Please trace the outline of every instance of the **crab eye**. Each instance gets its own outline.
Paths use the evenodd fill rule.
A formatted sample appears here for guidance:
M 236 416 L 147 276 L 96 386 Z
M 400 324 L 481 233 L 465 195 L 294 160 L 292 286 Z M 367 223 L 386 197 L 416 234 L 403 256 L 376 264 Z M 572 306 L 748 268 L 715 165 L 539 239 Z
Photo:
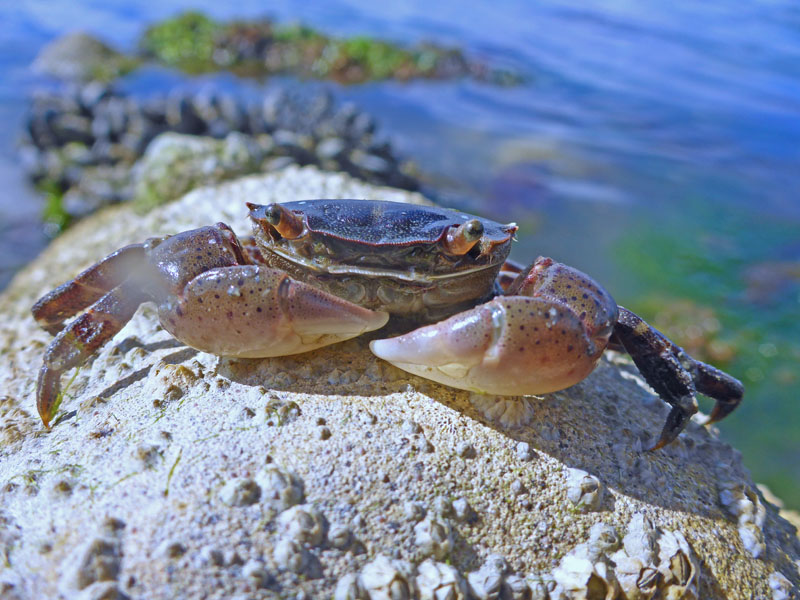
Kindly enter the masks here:
M 469 221 L 468 221 L 462 225 L 463 229 L 463 235 L 465 240 L 472 242 L 479 240 L 484 232 L 484 227 L 481 221 L 474 219 Z
M 451 227 L 443 241 L 444 250 L 449 254 L 455 256 L 460 256 L 468 253 L 477 243 L 481 238 L 484 232 L 484 227 L 481 221 L 476 219 L 472 219 L 458 226 Z
M 278 203 L 272 203 L 264 207 L 264 220 L 270 224 L 282 237 L 289 239 L 294 239 L 298 237 L 302 234 L 304 227 L 302 218 Z
M 281 207 L 277 204 L 273 203 L 265 207 L 264 214 L 267 221 L 272 225 L 277 227 L 280 223 L 282 214 Z

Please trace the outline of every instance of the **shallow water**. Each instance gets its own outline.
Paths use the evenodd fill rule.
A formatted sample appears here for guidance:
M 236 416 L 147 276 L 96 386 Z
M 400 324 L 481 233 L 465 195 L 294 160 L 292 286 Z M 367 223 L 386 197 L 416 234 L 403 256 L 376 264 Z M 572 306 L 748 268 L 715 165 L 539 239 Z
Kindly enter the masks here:
M 791 0 L 732 3 L 722 0 L 699 3 L 607 1 L 475 2 L 368 2 L 341 0 L 303 4 L 286 1 L 269 2 L 269 15 L 281 20 L 300 20 L 335 34 L 370 34 L 408 43 L 429 38 L 463 47 L 468 54 L 523 73 L 527 83 L 513 88 L 496 88 L 469 81 L 446 83 L 381 83 L 331 90 L 374 114 L 399 151 L 415 159 L 443 201 L 521 224 L 515 256 L 522 261 L 545 253 L 586 270 L 605 283 L 619 301 L 652 317 L 674 308 L 676 325 L 704 329 L 723 348 L 718 357 L 748 385 L 747 401 L 720 429 L 742 452 L 756 479 L 767 483 L 795 507 L 800 506 L 800 408 L 795 387 L 800 381 L 800 197 L 800 5 Z M 0 117 L 5 125 L 0 132 L 0 285 L 46 243 L 35 220 L 42 203 L 27 187 L 16 164 L 13 147 L 30 91 L 43 83 L 27 68 L 40 47 L 55 36 L 81 27 L 122 48 L 130 49 L 145 24 L 191 7 L 221 18 L 263 16 L 263 2 L 246 0 L 229 9 L 208 0 L 189 3 L 174 0 L 133 8 L 118 0 L 31 0 L 0 6 Z M 190 79 L 153 67 L 126 80 L 126 88 L 139 95 L 171 84 L 193 90 L 222 85 L 258 94 L 271 83 L 240 82 L 229 76 Z

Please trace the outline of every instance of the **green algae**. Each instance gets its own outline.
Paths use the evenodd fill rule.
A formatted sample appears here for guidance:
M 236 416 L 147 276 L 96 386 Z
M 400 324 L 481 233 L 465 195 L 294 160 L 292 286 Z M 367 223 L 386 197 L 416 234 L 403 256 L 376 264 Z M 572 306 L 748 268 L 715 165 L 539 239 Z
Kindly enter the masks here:
M 407 47 L 369 36 L 361 35 L 344 38 L 333 37 L 303 24 L 277 24 L 268 20 L 217 22 L 199 12 L 190 11 L 152 25 L 144 33 L 138 45 L 143 55 L 169 66 L 195 74 L 227 69 L 242 75 L 264 77 L 275 74 L 292 74 L 306 78 L 329 79 L 351 84 L 393 79 L 406 80 L 419 78 L 446 79 L 469 77 L 503 85 L 512 85 L 522 81 L 517 75 L 467 59 L 461 50 L 428 43 Z
M 72 220 L 71 216 L 66 210 L 63 203 L 64 193 L 56 180 L 47 179 L 39 183 L 37 187 L 43 192 L 45 201 L 42 211 L 42 221 L 54 229 L 56 234 L 67 228 Z
M 216 41 L 222 30 L 221 26 L 199 12 L 187 12 L 178 16 L 164 21 L 147 29 L 140 43 L 140 47 L 146 55 L 154 57 L 164 64 L 191 72 L 204 72 L 208 65 L 213 63 Z

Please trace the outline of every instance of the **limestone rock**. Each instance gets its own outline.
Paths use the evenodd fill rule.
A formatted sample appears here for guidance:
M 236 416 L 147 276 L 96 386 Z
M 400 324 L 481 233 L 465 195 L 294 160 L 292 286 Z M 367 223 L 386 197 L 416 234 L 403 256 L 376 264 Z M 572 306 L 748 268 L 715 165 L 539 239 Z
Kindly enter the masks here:
M 0 417 L 0 594 L 25 599 L 77 595 L 141 598 L 321 598 L 444 597 L 559 598 L 629 593 L 630 597 L 797 598 L 800 546 L 795 531 L 755 487 L 737 452 L 695 423 L 671 445 L 658 452 L 641 452 L 641 437 L 661 430 L 667 409 L 646 390 L 629 360 L 610 354 L 588 379 L 568 390 L 526 400 L 526 420 L 512 423 L 478 407 L 469 394 L 417 378 L 378 360 L 369 352 L 366 339 L 357 339 L 303 355 L 261 360 L 222 359 L 181 346 L 159 326 L 153 306 L 143 304 L 128 325 L 77 373 L 65 393 L 61 415 L 51 433 L 43 432 L 34 405 L 35 380 L 49 336 L 35 325 L 28 311 L 36 298 L 121 245 L 221 220 L 247 235 L 245 203 L 341 196 L 423 202 L 422 196 L 363 184 L 346 176 L 293 167 L 276 174 L 244 178 L 193 192 L 140 218 L 124 205 L 91 217 L 61 236 L 0 295 Z M 416 526 L 425 520 L 448 522 L 446 559 L 421 553 Z M 602 502 L 578 511 L 570 486 L 584 494 L 603 489 Z M 252 482 L 250 494 L 228 494 L 230 482 Z M 743 526 L 757 542 L 756 554 L 739 533 Z M 332 433 L 326 440 L 319 435 L 320 422 Z M 54 493 L 68 481 L 69 493 Z M 469 458 L 455 449 L 470 446 Z

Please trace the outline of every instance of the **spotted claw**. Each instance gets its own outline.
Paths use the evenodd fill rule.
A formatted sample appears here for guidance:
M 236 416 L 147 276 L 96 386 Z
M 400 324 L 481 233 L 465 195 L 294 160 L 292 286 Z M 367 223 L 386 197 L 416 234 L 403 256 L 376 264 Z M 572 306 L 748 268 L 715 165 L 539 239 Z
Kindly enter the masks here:
M 569 387 L 585 378 L 594 368 L 605 347 L 594 343 L 589 337 L 584 323 L 562 304 L 544 298 L 515 296 L 496 298 L 475 308 L 458 314 L 446 320 L 394 338 L 373 341 L 370 346 L 374 354 L 402 369 L 452 387 L 478 392 L 502 395 L 527 395 L 548 393 Z

